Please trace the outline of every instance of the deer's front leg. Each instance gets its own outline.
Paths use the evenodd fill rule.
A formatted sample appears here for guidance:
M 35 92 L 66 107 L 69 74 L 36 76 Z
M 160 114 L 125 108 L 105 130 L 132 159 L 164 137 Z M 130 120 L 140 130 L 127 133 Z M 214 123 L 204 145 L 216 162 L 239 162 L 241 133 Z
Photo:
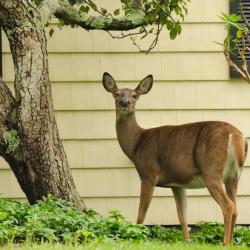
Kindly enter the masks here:
M 187 223 L 187 206 L 186 191 L 184 188 L 174 187 L 172 187 L 172 189 L 174 196 L 176 204 L 177 211 L 179 220 L 181 226 L 185 241 L 190 241 L 188 228 Z
M 137 220 L 137 224 L 142 224 L 145 218 L 146 213 L 152 198 L 154 187 L 154 185 L 150 182 L 147 180 L 142 180 L 141 182 L 141 186 L 140 201 L 138 215 Z

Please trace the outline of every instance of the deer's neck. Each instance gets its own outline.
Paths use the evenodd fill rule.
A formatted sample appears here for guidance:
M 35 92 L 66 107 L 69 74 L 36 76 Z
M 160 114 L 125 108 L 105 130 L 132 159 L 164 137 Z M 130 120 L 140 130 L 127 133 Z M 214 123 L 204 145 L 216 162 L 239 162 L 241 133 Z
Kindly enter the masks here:
M 135 147 L 137 144 L 143 129 L 137 124 L 135 114 L 134 112 L 128 115 L 124 116 L 120 116 L 118 112 L 117 111 L 116 118 L 116 125 L 117 137 L 120 145 L 125 154 L 132 160 L 133 158 L 133 154 Z

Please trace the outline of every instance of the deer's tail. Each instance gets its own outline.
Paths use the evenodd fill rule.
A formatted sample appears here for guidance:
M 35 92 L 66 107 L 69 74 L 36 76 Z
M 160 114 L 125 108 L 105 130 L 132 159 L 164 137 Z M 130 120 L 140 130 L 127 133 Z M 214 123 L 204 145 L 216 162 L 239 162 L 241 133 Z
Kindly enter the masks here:
M 241 167 L 243 166 L 247 156 L 248 148 L 248 144 L 246 139 L 240 134 L 233 134 L 232 137 L 234 149 L 236 154 L 236 158 L 237 158 L 239 166 Z

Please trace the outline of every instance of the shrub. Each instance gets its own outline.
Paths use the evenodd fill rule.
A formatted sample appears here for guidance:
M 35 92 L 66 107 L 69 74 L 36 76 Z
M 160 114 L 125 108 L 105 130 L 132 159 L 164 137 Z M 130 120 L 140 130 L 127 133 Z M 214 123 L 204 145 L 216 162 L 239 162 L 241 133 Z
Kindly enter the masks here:
M 92 210 L 89 210 L 85 213 L 78 211 L 67 202 L 60 199 L 49 196 L 32 206 L 28 204 L 10 200 L 0 199 L 0 245 L 11 242 L 16 243 L 20 243 L 28 241 L 32 242 L 71 243 L 81 243 L 96 239 L 128 240 L 147 241 L 157 240 L 166 243 L 172 243 L 183 240 L 182 232 L 174 228 L 166 228 L 159 225 L 148 227 L 127 222 L 120 212 L 116 210 L 111 211 L 108 217 L 104 217 Z M 222 242 L 223 236 L 223 225 L 218 223 L 212 223 L 202 222 L 197 224 L 198 232 L 191 234 L 192 241 L 199 243 L 217 244 Z M 238 245 L 244 244 L 250 247 L 250 230 L 246 227 L 237 226 L 234 233 L 234 242 Z
M 240 226 L 236 226 L 235 230 L 234 231 L 234 243 L 237 245 L 245 244 L 246 245 L 249 247 L 250 245 L 250 232 L 249 227 Z
M 197 232 L 192 234 L 191 237 L 191 238 L 194 242 L 201 243 L 217 244 L 222 243 L 223 239 L 224 229 L 223 225 L 221 223 L 209 222 L 200 222 L 196 224 L 196 226 L 198 229 L 198 231 Z
M 1 199 L 0 202 L 0 244 L 3 244 L 9 241 L 18 242 L 29 240 L 36 242 L 42 241 L 55 242 L 80 242 L 101 237 L 106 237 L 114 239 L 146 240 L 149 236 L 149 229 L 142 225 L 133 224 L 126 221 L 122 215 L 116 210 L 110 212 L 109 216 L 106 218 L 92 210 L 88 210 L 85 214 L 72 207 L 68 202 L 49 196 L 36 204 L 32 206 L 25 203 Z
M 165 242 L 170 243 L 174 243 L 178 241 L 182 241 L 183 239 L 183 235 L 181 231 L 175 228 L 167 228 L 157 225 L 150 227 L 150 236 L 148 236 L 152 239 L 156 239 Z

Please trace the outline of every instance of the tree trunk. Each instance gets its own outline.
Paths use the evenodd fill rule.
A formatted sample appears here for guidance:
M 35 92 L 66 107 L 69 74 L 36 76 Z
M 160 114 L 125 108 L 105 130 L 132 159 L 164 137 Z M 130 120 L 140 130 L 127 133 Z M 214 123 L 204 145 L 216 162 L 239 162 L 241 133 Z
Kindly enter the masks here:
M 14 64 L 15 74 L 15 80 L 14 85 L 15 93 L 15 97 L 12 97 L 5 84 L 1 83 L 2 87 L 7 91 L 1 91 L 0 98 L 0 119 L 2 126 L 0 124 L 0 133 L 3 135 L 10 135 L 10 138 L 0 140 L 0 154 L 6 159 L 14 173 L 21 187 L 31 204 L 49 194 L 65 199 L 73 203 L 76 208 L 83 210 L 85 206 L 76 190 L 70 171 L 64 150 L 59 136 L 53 109 L 51 86 L 49 78 L 47 44 L 44 28 L 40 21 L 40 17 L 33 3 L 28 1 L 12 1 L 0 0 L 0 15 L 1 23 L 9 41 Z M 11 143 L 7 140 L 17 141 L 15 148 L 10 149 Z M 17 135 L 13 134 L 12 131 L 16 131 Z

